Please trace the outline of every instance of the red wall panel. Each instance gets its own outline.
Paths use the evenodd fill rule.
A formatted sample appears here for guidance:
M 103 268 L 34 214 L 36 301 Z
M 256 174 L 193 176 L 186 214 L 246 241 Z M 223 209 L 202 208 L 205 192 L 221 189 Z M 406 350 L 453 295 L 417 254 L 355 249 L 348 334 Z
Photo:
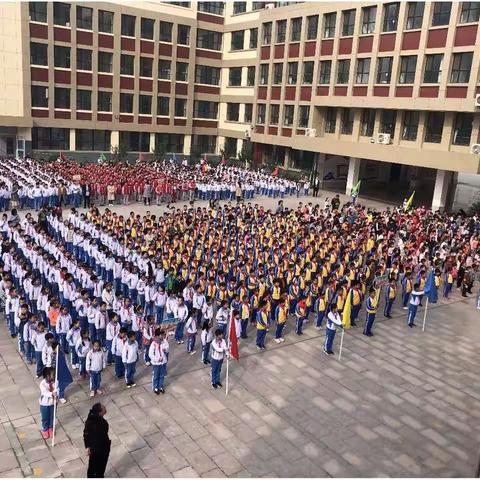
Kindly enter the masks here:
M 222 16 L 212 15 L 202 12 L 197 12 L 197 19 L 200 20 L 207 22 L 218 24 L 223 24 L 224 22 L 224 17 Z
M 217 121 L 201 120 L 193 120 L 193 127 L 208 128 L 217 128 Z
M 374 96 L 387 97 L 389 96 L 389 92 L 390 88 L 389 86 L 374 86 L 373 90 L 373 94 Z
M 368 53 L 372 51 L 373 45 L 373 36 L 365 36 L 359 38 L 358 47 L 358 53 Z
M 333 40 L 329 40 L 322 40 L 321 45 L 321 55 L 332 55 L 333 53 Z
M 141 124 L 151 124 L 152 122 L 152 118 L 151 116 L 147 116 L 139 115 L 138 118 L 138 123 Z
M 433 98 L 438 97 L 439 87 L 437 86 L 421 86 L 420 88 L 419 95 L 420 97 Z
M 339 55 L 343 55 L 350 54 L 352 51 L 353 38 L 349 37 L 350 38 L 341 38 L 339 42 L 338 53 Z
M 134 89 L 134 79 L 135 78 L 131 77 L 120 76 L 120 87 L 121 89 L 132 90 Z
M 182 58 L 189 58 L 190 54 L 190 50 L 189 47 L 179 46 L 177 46 L 177 57 Z
M 111 35 L 98 34 L 98 39 L 99 47 L 102 48 L 106 48 L 113 49 L 114 47 L 114 37 Z
M 402 43 L 402 47 L 401 45 L 402 50 L 415 50 L 419 48 L 419 45 L 421 33 L 420 31 L 414 31 L 410 32 L 406 32 L 403 34 Z
M 169 118 L 162 117 L 158 117 L 156 120 L 157 125 L 169 125 Z
M 304 56 L 307 57 L 311 56 L 315 56 L 316 50 L 316 42 L 306 42 L 304 46 Z
M 448 28 L 443 28 L 441 29 L 434 29 L 428 31 L 427 44 L 427 48 L 440 48 L 445 47 L 448 32 Z
M 54 73 L 54 77 L 55 83 L 70 84 L 71 82 L 71 72 L 69 71 L 59 70 L 55 70 Z
M 89 120 L 89 122 L 92 118 L 92 114 L 91 113 L 83 112 L 77 112 L 76 115 L 76 119 L 79 120 Z
M 261 99 L 265 100 L 267 97 L 267 87 L 258 87 L 258 98 Z
M 334 87 L 334 95 L 337 96 L 346 96 L 347 94 L 347 87 L 345 86 L 338 86 Z
M 179 95 L 187 95 L 188 93 L 188 84 L 184 83 L 176 83 L 175 86 L 175 93 Z
M 187 122 L 186 123 L 186 119 L 180 118 L 175 118 L 174 121 L 174 125 L 177 126 L 185 126 Z
M 71 40 L 71 30 L 68 28 L 64 28 L 54 27 L 54 40 L 57 41 L 66 42 L 70 42 Z
M 49 115 L 49 111 L 48 109 L 44 110 L 40 109 L 33 109 L 32 107 L 31 113 L 32 117 L 41 118 L 47 118 Z
M 126 51 L 130 51 L 134 52 L 135 50 L 135 39 L 122 37 L 121 40 L 121 50 Z
M 271 135 L 277 135 L 278 133 L 278 128 L 276 127 L 268 127 L 268 134 Z
M 273 86 L 271 89 L 271 100 L 280 100 L 281 94 L 281 87 L 277 86 Z
M 295 100 L 296 91 L 296 87 L 291 86 L 287 86 L 285 89 L 285 100 L 287 100 L 291 101 Z
M 255 127 L 255 132 L 261 134 L 265 133 L 264 132 L 264 127 L 259 125 Z
M 317 86 L 316 96 L 328 96 L 329 94 L 329 87 L 327 86 Z
M 395 49 L 396 33 L 391 33 L 387 34 L 384 34 L 380 35 L 379 50 L 381 52 L 392 51 Z
M 354 86 L 353 89 L 352 94 L 353 92 L 353 96 L 366 96 L 368 91 L 366 86 Z
M 194 90 L 195 93 L 217 94 L 220 94 L 220 88 L 218 87 L 203 85 L 195 85 Z
M 77 85 L 86 86 L 91 86 L 92 84 L 92 74 L 88 73 L 81 72 L 77 72 L 76 77 L 77 81 Z
M 77 41 L 78 44 L 87 45 L 93 45 L 93 34 L 92 32 L 80 31 L 76 31 L 76 35 Z
M 43 25 L 32 23 L 30 23 L 30 36 L 34 38 L 47 39 L 48 39 L 48 27 L 47 25 Z
M 153 80 L 140 78 L 139 83 L 139 87 L 141 91 L 152 92 L 153 88 Z
M 98 74 L 97 80 L 98 82 L 98 87 L 105 88 L 112 88 L 113 84 L 113 77 L 110 75 L 104 75 Z
M 119 119 L 120 122 L 123 123 L 133 123 L 134 119 L 134 115 L 120 114 Z
M 287 137 L 291 137 L 292 135 L 292 129 L 290 128 L 282 128 L 281 133 L 281 135 Z
M 111 122 L 112 120 L 112 114 L 106 113 L 98 113 L 97 116 L 97 121 L 106 121 Z
M 260 51 L 261 56 L 261 60 L 265 60 L 270 58 L 270 46 L 262 46 L 261 49 L 261 53 Z
M 300 44 L 299 43 L 289 44 L 289 58 L 295 58 L 299 57 L 300 48 Z
M 285 49 L 285 45 L 283 44 L 279 45 L 275 45 L 274 48 L 274 58 L 277 59 L 284 58 Z M 268 56 L 265 58 L 269 58 L 269 54 Z
M 54 118 L 63 119 L 70 119 L 71 117 L 71 112 L 69 111 L 63 111 L 55 110 L 54 113 Z
M 397 88 L 396 86 L 395 95 L 397 97 L 412 97 L 413 93 L 413 87 L 411 86 L 398 86 Z
M 455 33 L 454 46 L 466 46 L 475 45 L 476 41 L 477 31 L 478 25 L 467 25 L 465 26 L 458 26 Z
M 158 92 L 161 93 L 170 93 L 171 89 L 171 82 L 167 81 L 158 81 Z
M 312 87 L 310 87 L 302 86 L 300 90 L 300 100 L 303 101 L 311 101 Z
M 208 50 L 196 49 L 196 56 L 200 57 L 216 59 L 221 59 L 221 52 L 213 51 Z
M 154 53 L 154 42 L 146 40 L 141 40 L 140 43 L 140 49 L 141 53 L 152 54 Z
M 469 87 L 463 86 L 447 86 L 446 93 L 446 97 L 449 98 L 466 98 L 467 96 L 467 88 Z
M 48 78 L 49 74 L 48 68 L 43 68 L 31 67 L 31 80 L 34 81 L 48 82 Z

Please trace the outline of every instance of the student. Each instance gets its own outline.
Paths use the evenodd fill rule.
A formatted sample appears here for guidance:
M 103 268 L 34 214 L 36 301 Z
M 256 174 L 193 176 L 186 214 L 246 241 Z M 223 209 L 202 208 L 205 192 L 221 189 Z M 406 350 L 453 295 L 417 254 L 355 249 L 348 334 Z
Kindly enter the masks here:
M 103 391 L 100 389 L 101 385 L 101 374 L 102 370 L 106 367 L 106 356 L 102 348 L 100 340 L 95 340 L 92 345 L 92 349 L 88 351 L 86 358 L 86 369 L 90 376 L 90 397 L 93 397 L 97 394 L 102 395 Z
M 185 323 L 188 317 L 189 313 L 187 306 L 186 306 L 182 297 L 178 297 L 176 309 L 174 306 L 174 311 L 175 317 L 177 321 L 175 332 L 175 339 L 178 345 L 184 343 L 183 337 L 184 335 L 184 331 Z
M 127 330 L 125 327 L 121 327 L 118 332 L 114 337 L 112 341 L 111 352 L 114 359 L 115 369 L 115 374 L 117 378 L 122 378 L 125 374 L 125 367 L 123 361 L 123 352 L 125 345 L 127 341 Z
M 43 348 L 47 341 L 47 335 L 50 335 L 53 341 L 53 335 L 47 332 L 44 322 L 39 322 L 36 329 L 32 335 L 32 345 L 33 345 L 36 364 L 36 378 L 42 377 L 44 365 L 42 360 L 42 356 Z
M 54 354 L 55 356 L 54 346 L 56 346 L 53 334 L 49 332 L 45 336 L 45 342 L 42 349 L 42 362 L 45 367 L 52 367 L 54 364 Z
M 447 299 L 452 289 L 454 281 L 454 278 L 452 274 L 452 269 L 450 269 L 446 272 L 444 282 L 444 297 Z
M 307 317 L 305 300 L 304 297 L 300 297 L 299 301 L 297 303 L 295 308 L 296 322 L 296 328 L 295 333 L 298 335 L 303 335 L 303 324 Z
M 404 310 L 408 309 L 408 305 L 410 297 L 413 287 L 413 283 L 411 279 L 411 272 L 407 270 L 401 282 L 402 286 L 402 307 Z
M 138 344 L 136 340 L 136 333 L 132 331 L 127 334 L 127 341 L 123 347 L 122 356 L 122 361 L 125 367 L 125 379 L 127 388 L 135 387 L 136 385 L 134 378 L 135 373 L 136 369 L 136 363 L 138 359 Z
M 390 281 L 385 290 L 385 299 L 384 316 L 387 318 L 392 318 L 391 316 L 391 312 L 393 304 L 395 300 L 397 291 L 396 288 L 396 284 L 395 279 L 391 278 Z
M 155 394 L 165 393 L 164 386 L 164 379 L 166 374 L 167 356 L 162 345 L 162 337 L 164 336 L 164 332 L 160 328 L 156 328 L 154 334 L 153 340 L 148 348 L 149 352 L 148 354 L 152 365 L 152 388 Z
M 325 300 L 323 295 L 319 294 L 319 295 L 314 304 L 314 309 L 316 321 L 316 326 L 314 327 L 318 330 L 322 329 L 322 323 L 325 316 L 326 308 Z
M 378 306 L 378 302 L 376 296 L 377 291 L 375 288 L 371 288 L 369 292 L 369 296 L 366 302 L 366 309 L 367 315 L 363 334 L 370 337 L 373 336 L 372 329 L 374 323 L 377 310 Z
M 336 332 L 337 328 L 343 328 L 342 320 L 338 311 L 337 305 L 333 304 L 330 311 L 327 316 L 326 333 L 324 351 L 325 354 L 330 355 L 334 355 L 333 349 L 333 345 Z
M 68 307 L 64 306 L 60 308 L 60 314 L 56 326 L 56 331 L 58 338 L 59 343 L 63 352 L 67 354 L 69 353 L 68 347 L 68 343 L 66 338 L 67 334 L 71 327 L 72 323 L 72 319 L 68 311 Z
M 79 368 L 79 360 L 78 355 L 76 349 L 76 345 L 81 335 L 80 321 L 78 318 L 72 322 L 72 326 L 67 333 L 66 340 L 68 344 L 71 357 L 71 364 L 73 369 Z
M 107 365 L 111 365 L 114 360 L 112 353 L 112 344 L 113 340 L 118 333 L 120 329 L 119 318 L 117 313 L 112 313 L 111 319 L 108 323 L 106 327 L 106 334 L 105 347 L 107 351 Z
M 190 355 L 194 355 L 196 352 L 195 347 L 197 331 L 197 312 L 193 309 L 185 325 L 185 329 L 187 336 L 187 351 Z
M 144 360 L 146 365 L 149 366 L 151 365 L 151 360 L 149 354 L 150 346 L 152 342 L 154 337 L 155 327 L 155 315 L 149 315 L 146 317 L 146 321 L 144 325 L 143 330 L 142 340 L 144 348 Z
M 42 438 L 46 440 L 51 437 L 53 433 L 54 409 L 54 402 L 56 401 L 57 393 L 54 380 L 54 368 L 50 367 L 45 367 L 43 371 L 43 379 L 40 383 L 40 395 L 39 400 L 41 419 L 41 430 Z
M 417 325 L 414 322 L 416 315 L 418 307 L 424 294 L 424 290 L 420 290 L 420 284 L 416 283 L 413 288 L 410 298 L 409 305 L 407 320 L 407 323 L 410 328 L 412 328 Z
M 86 379 L 87 375 L 86 364 L 86 358 L 87 354 L 91 347 L 91 343 L 88 330 L 81 330 L 80 334 L 80 338 L 78 339 L 76 344 L 75 349 L 77 353 L 79 364 L 79 375 L 82 380 Z
M 25 354 L 25 358 L 29 365 L 33 365 L 34 355 L 34 347 L 32 342 L 34 334 L 37 324 L 37 316 L 31 314 L 28 316 L 28 320 L 24 326 L 22 334 L 23 335 Z
M 157 325 L 161 325 L 163 321 L 166 301 L 168 297 L 163 287 L 164 286 L 159 286 L 154 296 L 154 301 L 156 309 L 156 321 Z
M 202 346 L 202 356 L 201 361 L 205 364 L 211 363 L 209 359 L 209 355 L 212 339 L 213 341 L 213 334 L 211 331 L 211 325 L 209 321 L 205 320 L 202 326 L 201 338 Z
M 227 346 L 226 342 L 223 337 L 224 337 L 223 331 L 220 329 L 215 330 L 215 337 L 211 345 L 212 352 L 211 355 L 211 375 L 212 387 L 216 389 L 223 386 L 220 381 L 221 377 L 221 370 L 223 361 L 226 355 L 229 355 Z
M 257 331 L 256 344 L 257 349 L 265 350 L 265 342 L 266 334 L 268 330 L 268 320 L 267 305 L 265 301 L 261 301 L 260 308 L 256 315 L 256 327 Z
M 250 317 L 250 305 L 249 301 L 248 296 L 244 296 L 239 308 L 240 312 L 240 333 L 240 338 L 248 338 L 247 333 L 248 324 Z
M 105 302 L 102 302 L 99 309 L 97 309 L 96 314 L 94 318 L 94 322 L 96 334 L 96 339 L 99 340 L 102 347 L 105 347 L 106 343 L 106 327 L 108 322 L 107 305 Z
M 282 335 L 287 320 L 288 312 L 287 300 L 283 299 L 277 306 L 275 310 L 275 319 L 276 323 L 275 342 L 278 343 L 284 342 L 285 340 Z
M 217 329 L 221 330 L 225 336 L 229 314 L 228 302 L 226 300 L 222 300 L 220 303 L 220 307 L 216 313 Z

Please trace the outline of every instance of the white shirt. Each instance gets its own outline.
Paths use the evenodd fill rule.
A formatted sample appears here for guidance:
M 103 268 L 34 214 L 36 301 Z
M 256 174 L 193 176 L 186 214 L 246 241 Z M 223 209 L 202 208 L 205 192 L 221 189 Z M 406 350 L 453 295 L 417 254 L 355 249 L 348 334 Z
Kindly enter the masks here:
M 335 331 L 338 327 L 342 325 L 342 320 L 339 313 L 338 312 L 334 313 L 332 311 L 328 313 L 327 318 L 327 328 Z
M 228 351 L 226 341 L 223 339 L 219 341 L 216 339 L 212 341 L 211 347 L 212 351 L 211 355 L 212 359 L 217 360 L 223 360 Z

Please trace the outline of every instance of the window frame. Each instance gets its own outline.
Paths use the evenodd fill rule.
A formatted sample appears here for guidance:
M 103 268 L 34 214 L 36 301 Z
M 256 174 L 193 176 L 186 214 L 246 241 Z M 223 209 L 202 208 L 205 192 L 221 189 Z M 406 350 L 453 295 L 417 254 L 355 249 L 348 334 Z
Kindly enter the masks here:
M 49 109 L 49 87 L 46 85 L 31 85 L 31 107 L 36 108 Z M 42 92 L 42 95 L 33 94 L 35 92 Z M 41 102 L 37 102 L 40 98 Z
M 320 60 L 319 71 L 319 75 L 318 84 L 325 85 L 327 85 L 331 83 L 332 66 L 332 60 Z M 328 68 L 325 67 L 328 65 Z M 327 80 L 328 78 L 328 81 L 324 81 Z
M 90 90 L 77 88 L 76 93 L 76 110 L 81 111 L 92 112 L 92 91 Z M 84 96 L 85 94 L 85 98 L 83 98 Z
M 306 41 L 316 40 L 318 36 L 319 15 L 317 14 L 318 15 L 313 15 L 307 16 Z M 313 25 L 312 27 L 312 23 L 313 21 Z
M 441 81 L 443 66 L 444 54 L 426 54 L 424 59 L 425 65 L 423 70 L 423 74 L 422 83 L 429 84 L 439 84 Z M 437 70 L 428 69 L 429 67 L 433 67 L 435 65 L 429 65 L 429 63 L 433 63 L 438 57 L 440 61 L 438 72 Z M 432 75 L 435 71 L 437 75 L 437 81 L 432 81 L 429 79 L 427 79 L 427 76 Z
M 35 2 L 29 1 L 29 21 L 32 22 L 43 23 L 47 23 L 48 13 L 47 6 L 47 2 Z
M 98 112 L 102 112 L 111 113 L 112 111 L 112 97 L 113 95 L 111 91 L 99 90 L 98 89 L 97 96 L 97 110 Z M 104 109 L 103 107 L 104 101 L 108 98 L 107 102 L 109 105 L 109 109 Z
M 400 57 L 400 64 L 398 80 L 398 84 L 405 85 L 409 85 L 415 83 L 416 72 L 418 59 L 417 55 L 405 55 Z
M 104 10 L 98 10 L 98 16 L 97 23 L 99 33 L 113 34 L 114 17 L 115 13 L 110 11 Z
M 167 21 L 161 20 L 159 24 L 159 41 L 163 43 L 172 43 L 173 39 L 173 23 Z
M 445 120 L 445 112 L 432 111 L 428 111 L 426 114 L 425 124 L 424 141 L 426 143 L 435 143 L 439 144 L 442 140 Z M 440 118 L 441 120 L 441 128 L 439 129 L 436 127 L 440 126 Z M 433 131 L 428 131 L 434 126 Z M 439 134 L 437 130 L 441 131 Z
M 460 13 L 459 24 L 473 23 L 477 23 L 480 19 L 480 2 L 462 2 Z M 473 14 L 473 19 L 469 17 Z M 463 17 L 466 13 L 466 18 Z
M 451 18 L 451 12 L 452 2 L 433 2 L 432 14 L 431 25 L 432 27 L 449 25 Z M 438 6 L 438 12 L 436 10 Z M 445 17 L 448 16 L 448 18 Z
M 54 68 L 68 69 L 69 71 L 71 68 L 71 47 L 64 46 L 58 45 L 54 45 Z M 62 51 L 65 55 L 64 60 L 65 58 L 65 65 L 58 64 L 64 62 L 60 62 L 60 60 L 62 56 L 60 54 Z
M 30 41 L 30 61 L 31 65 L 40 66 L 48 66 L 48 43 L 42 43 L 38 42 Z M 34 58 L 34 53 L 37 49 L 38 46 L 41 51 L 40 54 L 40 62 L 37 62 L 38 58 Z M 36 56 L 38 53 L 36 51 Z
M 303 23 L 302 21 L 302 17 L 297 17 L 292 19 L 291 20 L 290 26 L 291 24 L 290 33 L 290 42 L 299 42 L 301 39 Z
M 275 34 L 275 43 L 278 44 L 282 44 L 286 42 L 287 24 L 287 20 L 285 19 L 280 19 L 282 20 L 277 20 L 275 24 L 276 25 Z
M 121 14 L 121 36 L 126 37 L 135 38 L 136 34 L 136 16 L 124 14 Z M 130 24 L 132 20 L 133 18 L 133 24 Z M 132 26 L 133 25 L 133 29 L 132 31 Z
M 284 104 L 283 108 L 282 125 L 286 127 L 291 127 L 294 125 L 295 113 L 295 105 L 291 104 Z
M 420 112 L 417 110 L 405 110 L 403 113 L 402 125 L 402 129 L 401 140 L 406 141 L 417 141 L 418 135 L 418 131 L 420 116 Z M 416 118 L 416 123 L 411 120 L 415 120 Z
M 140 39 L 154 40 L 155 30 L 155 19 L 153 19 L 145 17 L 141 17 L 140 22 Z M 150 32 L 151 29 L 151 34 Z
M 71 110 L 71 90 L 70 88 L 60 87 L 54 87 L 54 109 L 59 110 Z M 65 103 L 66 106 L 58 106 L 57 103 L 60 103 L 61 97 L 62 96 L 64 96 L 64 99 L 69 99 Z
M 371 66 L 371 57 L 357 58 L 357 66 L 355 74 L 355 84 L 364 85 L 369 83 L 369 77 Z M 368 68 L 364 67 L 368 64 Z M 360 66 L 362 67 L 360 70 Z
M 393 57 L 389 56 L 383 57 L 377 57 L 377 69 L 375 81 L 376 85 L 390 85 L 392 79 Z M 383 68 L 386 63 L 388 65 L 388 69 Z M 384 77 L 382 80 L 382 76 Z
M 77 71 L 82 71 L 91 72 L 93 69 L 93 51 L 89 49 L 85 48 L 81 48 L 77 47 L 76 56 L 76 60 L 77 62 L 76 67 Z
M 408 2 L 407 7 L 405 30 L 414 30 L 421 29 L 423 24 L 425 2 L 419 1 L 413 2 Z M 418 25 L 418 19 L 420 20 Z M 420 9 L 420 12 L 417 10 Z M 413 8 L 413 12 L 411 11 Z
M 342 10 L 342 37 L 348 37 L 354 35 L 356 16 L 356 9 Z M 353 13 L 353 18 L 351 17 Z
M 76 5 L 76 25 L 77 29 L 92 31 L 93 27 L 93 10 L 92 8 Z M 87 11 L 87 18 L 84 18 L 84 15 Z M 89 19 L 88 17 L 89 14 Z
M 473 52 L 454 52 L 452 55 L 452 65 L 449 79 L 449 83 L 462 84 L 462 83 L 467 84 L 470 82 L 471 69 L 473 61 Z M 465 59 L 469 59 L 466 64 L 465 63 Z
M 244 67 L 229 67 L 228 72 L 229 72 L 228 81 L 228 87 L 241 87 L 242 85 L 242 68 Z M 231 81 L 234 80 L 236 81 Z
M 330 13 L 325 13 L 323 17 L 323 29 L 322 34 L 324 39 L 335 38 L 336 26 L 337 12 L 328 12 Z
M 157 96 L 157 104 L 156 115 L 158 116 L 165 117 L 169 117 L 170 113 L 170 97 L 168 96 Z M 161 113 L 165 110 L 160 107 L 165 107 L 166 105 L 166 113 Z
M 245 30 L 237 30 L 231 32 L 231 36 L 230 49 L 232 51 L 239 51 L 244 50 L 245 40 Z
M 349 75 L 351 63 L 350 59 L 340 59 L 337 61 L 336 84 L 339 85 L 344 85 L 349 83 Z
M 377 6 L 371 6 L 367 7 L 362 7 L 362 20 L 361 35 L 369 35 L 374 33 L 376 28 Z M 373 11 L 373 16 L 372 14 Z

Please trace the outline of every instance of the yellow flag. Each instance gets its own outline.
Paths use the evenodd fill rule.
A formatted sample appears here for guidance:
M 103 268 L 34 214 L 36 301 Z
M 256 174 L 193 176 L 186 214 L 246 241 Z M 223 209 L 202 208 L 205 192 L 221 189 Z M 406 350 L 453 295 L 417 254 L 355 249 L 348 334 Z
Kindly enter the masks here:
M 351 316 L 351 289 L 348 293 L 346 301 L 344 306 L 342 322 L 345 329 L 346 329 L 350 328 L 351 324 L 350 318 Z
M 404 211 L 407 212 L 411 207 L 413 200 L 415 192 L 414 190 L 413 192 L 409 198 L 406 202 L 404 206 Z

